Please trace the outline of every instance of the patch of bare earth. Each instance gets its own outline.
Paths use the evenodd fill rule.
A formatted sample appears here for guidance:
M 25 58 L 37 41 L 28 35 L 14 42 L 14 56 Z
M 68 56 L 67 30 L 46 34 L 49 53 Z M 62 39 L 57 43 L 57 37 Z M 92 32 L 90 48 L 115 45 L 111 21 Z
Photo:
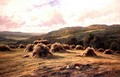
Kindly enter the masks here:
M 83 50 L 82 51 L 78 50 L 69 50 L 68 52 L 64 53 L 54 53 L 53 52 L 54 56 L 45 58 L 35 58 L 31 57 L 31 53 L 27 52 L 23 52 L 23 49 L 17 49 L 13 52 L 0 52 L 0 77 L 119 77 L 120 75 L 120 55 L 116 54 L 117 55 L 109 55 L 103 54 L 99 52 L 97 52 L 98 57 L 85 57 L 79 56 L 82 54 Z M 24 58 L 22 56 L 26 54 L 30 55 L 30 57 Z

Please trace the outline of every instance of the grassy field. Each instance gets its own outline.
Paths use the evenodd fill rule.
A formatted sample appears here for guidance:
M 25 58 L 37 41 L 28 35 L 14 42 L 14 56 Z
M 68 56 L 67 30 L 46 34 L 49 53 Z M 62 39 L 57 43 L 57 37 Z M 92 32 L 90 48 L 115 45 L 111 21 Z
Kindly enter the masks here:
M 120 77 L 120 55 L 116 54 L 112 55 L 108 55 L 98 52 L 97 53 L 98 56 L 96 57 L 83 57 L 79 55 L 81 55 L 83 51 L 81 50 L 68 50 L 68 52 L 64 53 L 54 53 L 53 52 L 54 56 L 45 58 L 34 58 L 30 55 L 33 54 L 28 52 L 23 52 L 23 49 L 15 49 L 11 52 L 0 52 L 0 77 Z M 91 65 L 92 68 L 88 68 L 83 70 L 73 69 L 66 68 L 66 67 L 71 66 L 77 63 L 78 64 L 84 65 L 88 64 Z M 27 54 L 31 56 L 27 58 L 22 58 L 24 57 L 22 56 Z

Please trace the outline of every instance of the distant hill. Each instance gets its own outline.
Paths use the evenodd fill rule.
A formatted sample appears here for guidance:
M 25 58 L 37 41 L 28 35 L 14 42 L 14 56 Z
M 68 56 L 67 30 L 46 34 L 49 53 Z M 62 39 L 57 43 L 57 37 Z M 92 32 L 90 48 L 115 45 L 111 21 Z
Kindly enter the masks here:
M 16 44 L 25 43 L 23 42 L 28 43 L 30 43 L 25 41 L 28 39 L 34 37 L 40 36 L 42 33 L 41 34 L 39 33 L 27 33 L 17 32 L 3 31 L 1 32 L 0 33 L 0 44 Z M 31 40 L 30 39 L 30 41 L 31 41 Z M 21 41 L 22 41 L 22 42 L 21 43 Z
M 29 33 L 17 32 L 5 31 L 1 31 L 0 34 L 10 35 L 8 34 L 13 35 L 41 35 L 43 33 Z
M 4 36 L 5 38 L 17 40 L 24 40 L 34 36 L 40 36 L 42 34 L 38 33 L 28 33 L 16 32 L 5 31 L 1 31 L 3 32 L 0 32 L 0 36 Z

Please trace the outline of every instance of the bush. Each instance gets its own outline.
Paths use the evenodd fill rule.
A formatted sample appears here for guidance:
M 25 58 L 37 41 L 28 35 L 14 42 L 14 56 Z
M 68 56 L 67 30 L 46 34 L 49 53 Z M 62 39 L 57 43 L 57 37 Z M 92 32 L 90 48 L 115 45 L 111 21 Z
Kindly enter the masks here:
M 118 49 L 119 51 L 120 45 L 116 42 L 112 42 L 110 45 L 110 49 L 113 50 L 117 51 Z

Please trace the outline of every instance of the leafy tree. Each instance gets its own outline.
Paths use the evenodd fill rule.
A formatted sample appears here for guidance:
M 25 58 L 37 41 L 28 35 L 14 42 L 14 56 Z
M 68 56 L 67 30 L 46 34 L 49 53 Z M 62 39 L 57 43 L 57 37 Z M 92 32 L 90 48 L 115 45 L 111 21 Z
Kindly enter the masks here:
M 95 38 L 91 40 L 90 45 L 91 46 L 95 48 L 103 48 L 104 47 L 104 43 L 102 43 L 101 39 L 98 37 L 93 37 Z

